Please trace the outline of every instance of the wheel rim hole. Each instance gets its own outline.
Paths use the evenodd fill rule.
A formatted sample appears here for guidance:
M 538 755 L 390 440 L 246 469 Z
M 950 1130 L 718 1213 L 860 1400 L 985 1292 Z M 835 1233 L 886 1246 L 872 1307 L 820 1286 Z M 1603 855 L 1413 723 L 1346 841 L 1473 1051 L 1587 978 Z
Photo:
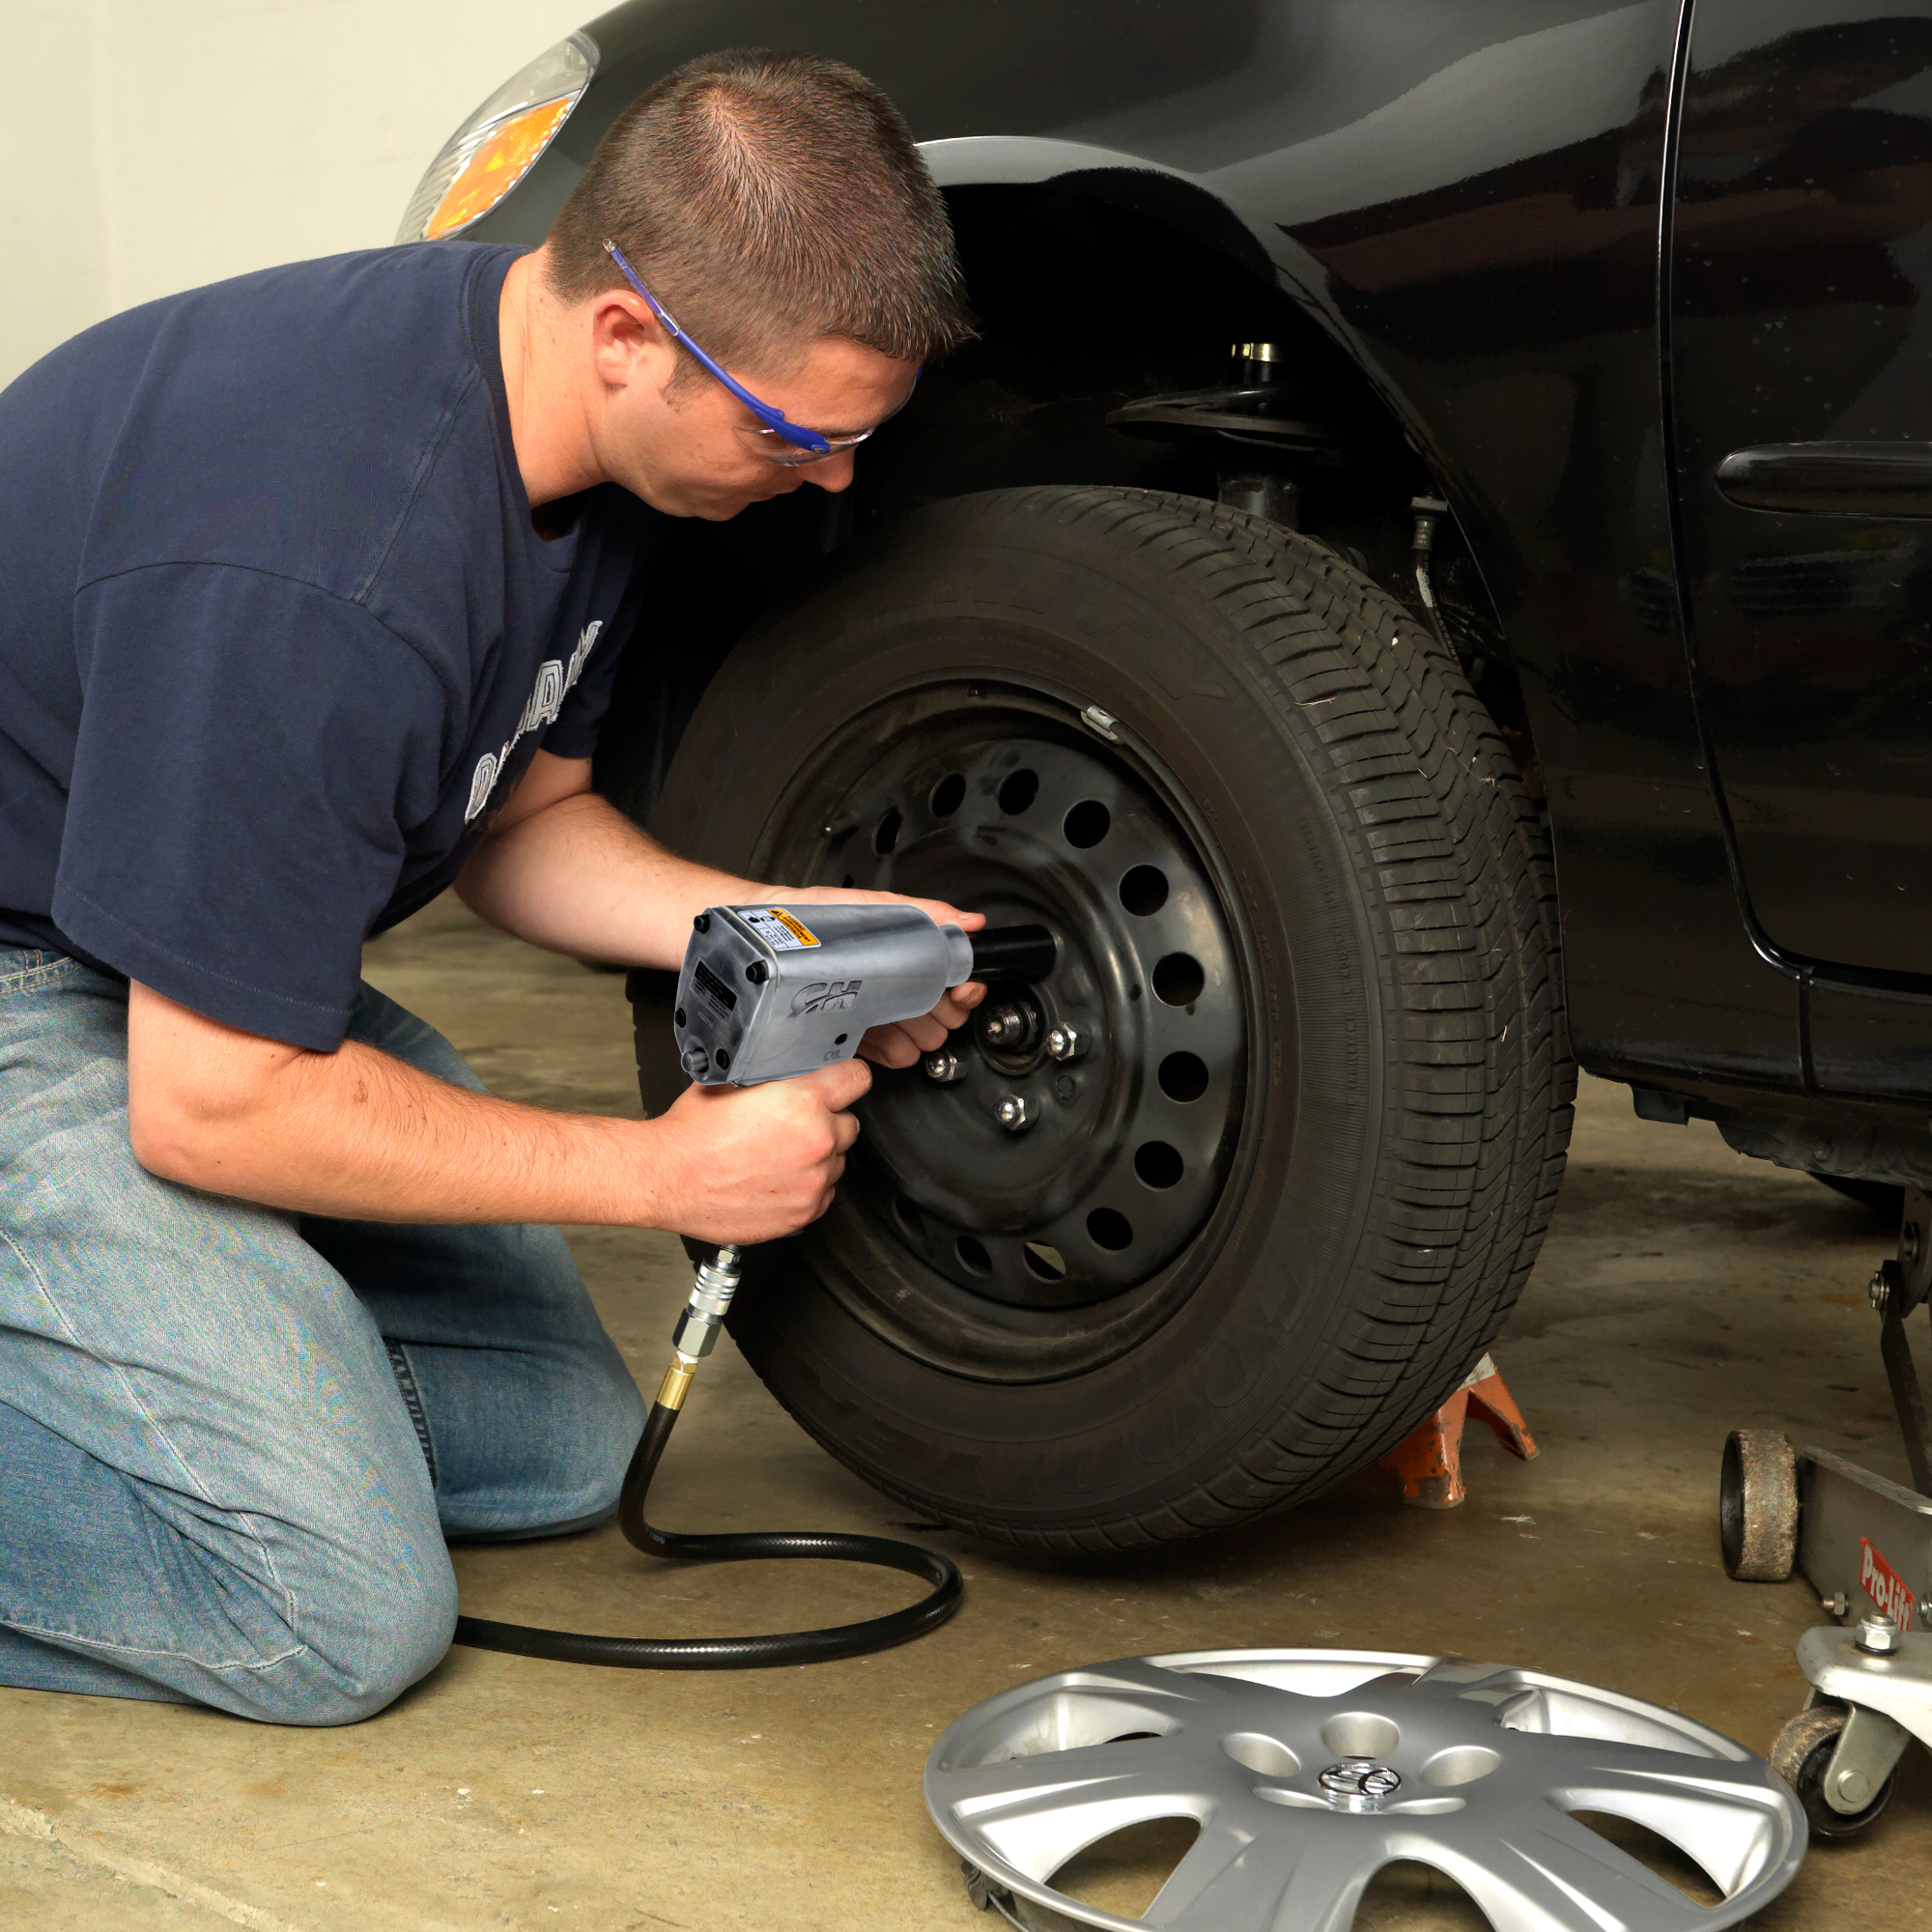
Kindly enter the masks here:
M 1180 1180 L 1185 1171 L 1182 1157 L 1177 1149 L 1165 1142 L 1151 1141 L 1137 1148 L 1134 1157 L 1135 1170 L 1143 1183 L 1153 1189 L 1169 1189 Z
M 1222 1740 L 1221 1748 L 1228 1757 L 1247 1770 L 1261 1776 L 1278 1779 L 1293 1777 L 1302 1769 L 1297 1754 L 1278 1740 L 1260 1733 L 1243 1732 L 1229 1735 Z
M 1199 962 L 1189 953 L 1176 952 L 1165 955 L 1156 963 L 1151 976 L 1152 988 L 1157 998 L 1165 1004 L 1174 1007 L 1189 1006 L 1199 999 L 1205 985 L 1205 974 Z
M 896 807 L 889 809 L 875 829 L 872 840 L 873 849 L 879 856 L 886 856 L 893 852 L 897 842 L 903 823 L 902 815 Z
M 1424 1781 L 1435 1786 L 1453 1787 L 1476 1781 L 1499 1769 L 1502 1761 L 1497 1752 L 1486 1747 L 1475 1745 L 1451 1746 L 1437 1751 L 1422 1767 L 1421 1776 Z
M 1167 1055 L 1160 1064 L 1157 1074 L 1158 1085 L 1165 1097 L 1179 1103 L 1193 1102 L 1205 1093 L 1208 1080 L 1208 1071 L 1205 1063 L 1196 1055 L 1183 1051 Z
M 953 773 L 940 780 L 929 794 L 928 807 L 935 817 L 949 817 L 957 810 L 965 799 L 966 782 L 963 774 Z
M 894 1207 L 895 1215 L 902 1232 L 911 1239 L 917 1241 L 924 1239 L 925 1229 L 923 1213 L 916 1203 L 901 1195 L 895 1200 Z
M 1131 868 L 1120 881 L 1119 895 L 1122 905 L 1132 916 L 1147 917 L 1156 912 L 1166 903 L 1169 894 L 1169 884 L 1166 876 L 1157 867 L 1143 865 Z
M 1065 1262 L 1058 1249 L 1048 1244 L 1031 1241 L 1024 1244 L 1025 1264 L 1030 1272 L 1042 1281 L 1055 1282 L 1064 1280 L 1068 1272 Z
M 1102 1208 L 1094 1210 L 1087 1216 L 1087 1227 L 1090 1237 L 1103 1250 L 1118 1253 L 1130 1246 L 1133 1238 L 1132 1227 L 1126 1216 L 1114 1209 Z
M 1084 800 L 1073 806 L 1066 814 L 1062 828 L 1068 843 L 1079 849 L 1088 849 L 1097 845 L 1107 835 L 1111 826 L 1111 813 L 1104 804 L 1096 800 Z
M 1029 769 L 1021 769 L 1010 774 L 999 787 L 997 797 L 1000 810 L 1008 815 L 1018 815 L 1025 812 L 1034 803 L 1037 795 L 1039 782 L 1037 774 Z
M 972 1235 L 962 1235 L 956 1238 L 954 1245 L 955 1254 L 961 1265 L 973 1274 L 983 1276 L 990 1275 L 992 1268 L 991 1257 L 983 1243 Z
M 1384 1759 L 1396 1751 L 1401 1742 L 1401 1733 L 1396 1723 L 1378 1714 L 1363 1712 L 1338 1714 L 1322 1725 L 1320 1735 L 1325 1747 L 1340 1757 Z

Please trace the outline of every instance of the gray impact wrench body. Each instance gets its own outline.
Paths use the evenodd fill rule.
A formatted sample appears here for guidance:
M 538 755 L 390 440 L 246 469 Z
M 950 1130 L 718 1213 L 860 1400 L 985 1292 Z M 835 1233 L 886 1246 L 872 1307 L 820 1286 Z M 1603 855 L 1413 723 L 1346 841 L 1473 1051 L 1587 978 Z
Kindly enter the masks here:
M 997 973 L 1042 978 L 1055 963 L 1055 940 L 1043 926 L 1016 926 L 971 936 L 909 905 L 716 906 L 696 919 L 679 980 L 674 1023 L 682 1065 L 697 1085 L 753 1085 L 793 1076 L 852 1057 L 867 1029 L 928 1013 L 949 987 Z

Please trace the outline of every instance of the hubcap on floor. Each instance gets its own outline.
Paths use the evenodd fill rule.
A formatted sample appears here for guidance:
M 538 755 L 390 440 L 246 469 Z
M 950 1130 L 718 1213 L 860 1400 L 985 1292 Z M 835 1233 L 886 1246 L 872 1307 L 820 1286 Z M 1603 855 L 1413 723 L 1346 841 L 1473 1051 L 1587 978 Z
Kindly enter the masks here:
M 1806 1843 L 1799 1801 L 1762 1759 L 1684 1716 L 1605 1690 L 1527 1670 L 1373 1651 L 1212 1651 L 1122 1660 L 1065 1672 L 1006 1691 L 974 1708 L 941 1735 L 926 1763 L 925 1798 L 937 1827 L 984 1882 L 1091 1927 L 1205 1932 L 1347 1932 L 1373 1874 L 1395 1861 L 1420 1861 L 1454 1879 L 1499 1932 L 1604 1932 L 1615 1926 L 1690 1932 L 1732 1925 L 1766 1905 L 1795 1875 Z M 1142 1918 L 1126 1919 L 1053 1889 L 1052 1879 L 1073 1857 L 1114 1833 L 1162 1820 L 1192 1821 L 1200 1832 Z M 1607 1814 L 1658 1833 L 1707 1872 L 1722 1903 L 1704 1904 L 1578 1820 L 1575 1814 Z

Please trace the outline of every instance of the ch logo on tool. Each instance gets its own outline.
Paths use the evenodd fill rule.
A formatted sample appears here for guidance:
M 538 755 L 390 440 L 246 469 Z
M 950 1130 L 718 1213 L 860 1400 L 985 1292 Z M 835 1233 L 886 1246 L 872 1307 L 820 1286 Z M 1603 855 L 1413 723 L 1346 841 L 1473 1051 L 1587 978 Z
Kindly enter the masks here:
M 822 1011 L 839 1009 L 849 1007 L 863 987 L 864 980 L 855 979 L 842 981 L 814 982 L 801 989 L 794 997 L 788 1010 L 791 1017 L 806 1016 Z

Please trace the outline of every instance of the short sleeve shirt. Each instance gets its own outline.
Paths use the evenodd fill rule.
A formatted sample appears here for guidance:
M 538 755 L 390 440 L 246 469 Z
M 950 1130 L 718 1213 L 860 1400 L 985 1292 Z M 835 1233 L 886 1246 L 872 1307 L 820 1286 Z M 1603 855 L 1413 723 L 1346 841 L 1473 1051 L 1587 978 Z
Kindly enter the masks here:
M 73 338 L 0 392 L 0 946 L 49 947 L 127 976 L 225 1024 L 325 1051 L 343 1037 L 364 939 L 417 909 L 452 881 L 539 747 L 567 758 L 590 754 L 633 617 L 631 582 L 664 519 L 611 484 L 549 509 L 568 529 L 548 541 L 537 533 L 515 459 L 497 341 L 497 303 L 515 248 L 437 242 L 298 263 L 131 309 Z

